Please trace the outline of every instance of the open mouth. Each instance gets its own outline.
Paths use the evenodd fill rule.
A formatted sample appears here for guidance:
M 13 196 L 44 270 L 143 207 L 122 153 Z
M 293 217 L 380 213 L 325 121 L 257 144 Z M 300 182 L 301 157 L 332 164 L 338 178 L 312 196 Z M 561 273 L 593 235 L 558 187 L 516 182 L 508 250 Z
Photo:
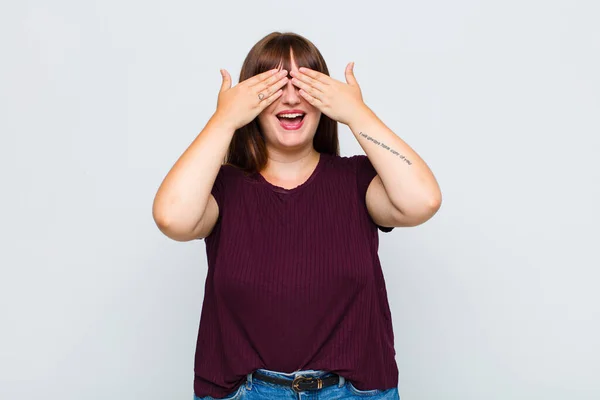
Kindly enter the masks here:
M 306 114 L 289 114 L 288 116 L 276 115 L 279 120 L 280 124 L 284 129 L 289 130 L 294 130 L 299 129 L 303 124 L 303 120 Z

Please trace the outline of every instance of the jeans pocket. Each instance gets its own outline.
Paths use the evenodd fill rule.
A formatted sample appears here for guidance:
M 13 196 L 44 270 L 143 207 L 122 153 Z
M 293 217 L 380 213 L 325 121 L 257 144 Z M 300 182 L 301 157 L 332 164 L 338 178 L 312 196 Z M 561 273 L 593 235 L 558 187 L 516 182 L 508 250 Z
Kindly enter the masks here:
M 246 384 L 244 381 L 238 388 L 224 397 L 219 399 L 209 396 L 199 397 L 194 394 L 194 400 L 236 400 L 242 397 L 246 389 Z
M 353 394 L 359 396 L 372 396 L 377 395 L 383 392 L 383 390 L 382 389 L 378 389 L 362 390 L 358 389 L 348 380 L 346 380 L 346 388 Z

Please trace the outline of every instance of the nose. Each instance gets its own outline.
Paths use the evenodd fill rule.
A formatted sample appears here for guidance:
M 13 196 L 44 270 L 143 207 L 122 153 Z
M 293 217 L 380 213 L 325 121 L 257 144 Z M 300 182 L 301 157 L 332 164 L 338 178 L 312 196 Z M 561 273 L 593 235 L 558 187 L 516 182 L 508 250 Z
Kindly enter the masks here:
M 293 84 L 289 75 L 288 77 L 289 79 L 285 86 L 282 87 L 283 92 L 280 98 L 282 103 L 292 105 L 298 104 L 302 101 L 302 97 L 298 92 L 299 88 L 294 85 Z

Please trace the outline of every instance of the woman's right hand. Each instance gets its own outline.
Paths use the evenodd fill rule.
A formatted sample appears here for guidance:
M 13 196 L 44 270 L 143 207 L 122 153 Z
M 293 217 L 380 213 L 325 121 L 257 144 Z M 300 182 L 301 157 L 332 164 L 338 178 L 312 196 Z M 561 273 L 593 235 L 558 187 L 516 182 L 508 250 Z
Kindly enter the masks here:
M 276 69 L 270 70 L 254 76 L 239 83 L 232 88 L 231 85 L 231 78 L 228 72 L 223 69 L 222 74 L 223 80 L 218 97 L 216 114 L 224 121 L 235 129 L 239 129 L 250 122 L 283 93 L 281 89 L 288 81 L 286 69 L 279 71 Z M 259 98 L 259 93 L 265 94 L 261 101 Z

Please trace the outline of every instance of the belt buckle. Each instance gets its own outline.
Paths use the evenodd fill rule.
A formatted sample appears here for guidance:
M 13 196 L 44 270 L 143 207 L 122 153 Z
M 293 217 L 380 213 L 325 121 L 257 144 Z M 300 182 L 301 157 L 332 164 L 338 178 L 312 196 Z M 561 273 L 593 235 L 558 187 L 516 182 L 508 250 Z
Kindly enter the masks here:
M 292 388 L 295 392 L 299 392 L 303 390 L 300 390 L 299 385 L 301 381 L 309 381 L 317 380 L 318 382 L 318 389 L 321 389 L 323 386 L 322 380 L 319 378 L 300 376 L 299 376 L 295 378 L 294 379 L 292 383 Z

